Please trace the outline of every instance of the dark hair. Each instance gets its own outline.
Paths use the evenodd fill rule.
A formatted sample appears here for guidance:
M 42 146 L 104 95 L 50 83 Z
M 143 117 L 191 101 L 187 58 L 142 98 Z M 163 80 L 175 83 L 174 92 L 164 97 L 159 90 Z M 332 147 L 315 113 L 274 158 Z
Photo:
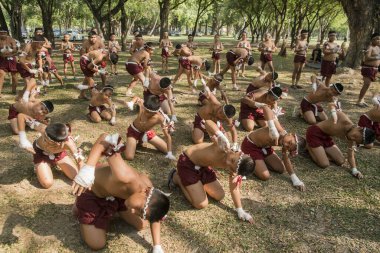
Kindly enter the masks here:
M 35 28 L 34 32 L 41 31 L 43 32 L 43 28 L 39 27 L 38 27 L 36 28 Z
M 303 33 L 308 33 L 308 30 L 304 29 L 302 29 L 301 31 L 301 35 Z
M 144 47 L 145 49 L 149 48 L 152 49 L 153 45 L 153 43 L 152 42 L 148 42 L 146 43 L 145 43 Z
M 296 137 L 298 141 L 297 142 L 297 147 L 298 153 L 304 153 L 306 150 L 306 139 L 303 137 L 297 134 L 294 134 Z
M 92 30 L 88 33 L 88 37 L 92 37 L 93 36 L 98 34 L 94 31 Z
M 339 94 L 343 92 L 344 88 L 344 86 L 340 83 L 337 83 L 333 84 L 334 89 L 339 93 Z
M 137 33 L 139 34 L 135 35 L 135 37 L 141 37 L 142 39 L 143 35 L 141 33 Z
M 240 164 L 238 168 L 238 175 L 244 176 L 248 176 L 252 174 L 254 171 L 255 167 L 255 163 L 253 159 L 248 155 L 243 155 L 242 159 L 241 160 Z
M 49 113 L 53 112 L 54 108 L 54 106 L 52 102 L 48 100 L 44 100 L 46 101 L 41 101 L 41 103 L 45 106 Z
M 205 60 L 204 62 L 205 70 L 208 71 L 209 71 L 211 67 L 211 63 L 209 61 Z
M 113 93 L 114 89 L 112 85 L 106 85 L 102 88 L 102 92 L 104 92 L 108 90 L 111 90 Z
M 114 33 L 110 33 L 109 37 L 110 37 L 116 34 Z
M 170 86 L 171 84 L 171 79 L 167 77 L 163 77 L 163 79 L 162 77 L 159 83 L 160 88 L 163 88 L 164 89 Z
M 273 87 L 270 91 L 270 94 L 275 97 L 277 97 L 277 99 L 281 97 L 282 93 L 283 92 L 281 88 L 276 86 L 277 87 Z
M 61 142 L 65 141 L 68 136 L 69 132 L 66 125 L 61 123 L 52 123 L 54 124 L 50 124 L 46 127 L 45 131 L 48 137 L 52 140 L 57 142 Z
M 371 40 L 375 38 L 376 37 L 380 36 L 380 34 L 378 33 L 373 33 L 371 37 Z
M 188 37 L 193 37 L 193 35 L 192 34 L 188 34 Z
M 330 30 L 328 33 L 328 35 L 336 33 L 334 30 Z
M 223 111 L 227 117 L 227 118 L 231 118 L 234 117 L 234 116 L 236 112 L 236 110 L 234 106 L 229 104 L 223 106 Z
M 151 199 L 149 205 L 149 215 L 148 219 L 150 223 L 157 222 L 163 219 L 168 212 L 170 207 L 170 203 L 169 199 L 164 193 L 159 190 L 155 188 L 154 187 Z
M 223 75 L 219 73 L 214 75 L 214 80 L 215 78 L 218 82 L 222 82 L 223 80 Z
M 181 49 L 182 48 L 181 44 L 178 44 L 174 47 L 177 49 Z
M 45 40 L 44 36 L 40 35 L 37 35 L 33 37 L 33 42 L 45 42 Z
M 277 80 L 278 76 L 278 73 L 276 72 L 272 72 L 272 78 L 273 80 Z
M 157 111 L 159 110 L 160 106 L 160 104 L 159 97 L 155 95 L 151 95 L 147 96 L 144 102 L 144 107 L 148 109 L 148 110 Z
M 134 33 L 132 34 L 139 33 L 139 32 L 140 31 L 136 30 L 132 32 Z
M 247 62 L 249 66 L 253 65 L 254 63 L 254 59 L 252 55 L 251 54 L 248 58 L 248 61 Z
M 375 133 L 372 129 L 365 127 L 364 126 L 363 133 L 363 144 L 365 145 L 370 144 L 374 142 L 376 138 L 376 134 Z

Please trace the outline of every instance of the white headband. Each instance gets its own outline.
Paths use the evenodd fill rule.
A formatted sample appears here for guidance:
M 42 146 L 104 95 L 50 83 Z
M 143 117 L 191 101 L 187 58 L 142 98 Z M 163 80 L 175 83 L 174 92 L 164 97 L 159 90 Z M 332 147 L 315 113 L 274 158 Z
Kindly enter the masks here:
M 147 209 L 148 207 L 153 193 L 154 187 L 151 188 L 145 203 L 143 210 L 143 219 L 146 220 L 146 215 Z

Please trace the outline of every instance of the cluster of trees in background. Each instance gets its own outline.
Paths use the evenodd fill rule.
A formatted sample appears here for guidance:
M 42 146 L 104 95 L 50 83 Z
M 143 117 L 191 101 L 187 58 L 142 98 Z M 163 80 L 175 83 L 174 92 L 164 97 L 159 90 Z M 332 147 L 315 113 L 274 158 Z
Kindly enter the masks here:
M 243 30 L 247 31 L 251 34 L 252 42 L 260 41 L 266 32 L 272 33 L 276 43 L 284 36 L 288 34 L 291 44 L 301 29 L 307 29 L 320 41 L 324 40 L 329 29 L 332 28 L 344 37 L 350 30 L 350 52 L 347 58 L 347 65 L 352 66 L 359 65 L 361 50 L 367 45 L 372 32 L 380 30 L 380 1 L 375 0 L 234 0 L 58 0 L 0 0 L 0 25 L 9 30 L 13 37 L 22 41 L 22 33 L 27 27 L 31 28 L 42 25 L 47 38 L 54 43 L 53 27 L 63 31 L 75 27 L 85 32 L 90 27 L 95 27 L 107 38 L 111 32 L 119 35 L 124 47 L 128 35 L 134 30 L 139 30 L 148 35 L 157 34 L 162 38 L 163 32 L 167 31 L 171 33 L 190 33 L 194 35 L 201 33 L 207 35 L 218 33 L 223 35 L 236 36 Z

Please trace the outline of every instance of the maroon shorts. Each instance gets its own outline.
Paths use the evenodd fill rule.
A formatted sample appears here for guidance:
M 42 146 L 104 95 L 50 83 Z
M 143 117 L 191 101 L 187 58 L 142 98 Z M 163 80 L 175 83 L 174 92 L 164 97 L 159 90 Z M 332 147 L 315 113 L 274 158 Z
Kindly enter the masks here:
M 241 102 L 241 108 L 239 116 L 240 121 L 241 120 L 245 119 L 256 120 L 265 120 L 264 113 L 262 108 L 252 108 L 250 107 L 246 104 Z
M 201 130 L 205 133 L 207 133 L 205 126 L 205 121 L 200 117 L 198 113 L 195 116 L 193 124 L 194 129 L 197 128 Z
M 199 93 L 198 100 L 201 104 L 205 99 L 206 99 L 208 98 L 204 95 L 204 91 L 202 91 Z
M 246 90 L 246 93 L 249 93 L 257 90 L 260 89 L 256 87 L 251 84 L 250 83 Z
M 217 52 L 213 51 L 212 54 L 212 59 L 216 60 L 220 60 L 221 56 L 220 58 L 220 52 Z
M 376 76 L 378 72 L 378 69 L 376 67 L 370 66 L 362 65 L 361 72 L 362 76 L 365 77 L 369 78 L 371 81 L 375 81 L 376 80 Z
M 151 93 L 149 89 L 148 90 L 144 90 L 143 93 L 144 101 L 146 101 L 147 97 L 153 95 L 158 96 L 156 97 L 160 97 L 159 98 L 160 103 L 161 103 L 166 100 L 167 100 L 167 98 L 165 94 L 157 95 Z
M 13 120 L 11 119 L 17 118 L 17 116 L 19 113 L 13 105 L 10 105 L 9 108 L 8 120 Z
M 53 73 L 57 72 L 57 69 L 53 61 L 51 61 L 50 67 L 47 61 L 43 68 L 43 71 L 47 73 L 51 72 Z
M 380 122 L 374 122 L 370 119 L 368 117 L 366 114 L 362 114 L 364 115 L 361 115 L 357 126 L 364 127 L 371 129 L 375 132 L 376 137 L 379 141 L 380 137 Z
M 306 137 L 306 141 L 309 147 L 314 148 L 316 148 L 322 146 L 323 148 L 327 148 L 331 147 L 335 144 L 332 138 L 321 130 L 317 125 L 312 125 L 307 128 Z
M 264 63 L 264 64 L 273 60 L 272 53 L 261 53 L 260 57 L 260 61 Z
M 170 57 L 169 56 L 169 50 L 164 48 L 162 48 L 161 53 L 161 57 L 166 58 Z
M 329 78 L 334 74 L 336 73 L 336 62 L 334 61 L 328 61 L 322 60 L 321 67 L 321 74 L 323 77 L 327 77 Z
M 127 138 L 131 137 L 135 139 L 139 142 L 142 142 L 142 139 L 145 133 L 143 132 L 138 131 L 132 124 L 128 127 L 127 132 Z M 148 141 L 152 140 L 156 135 L 154 131 L 152 130 L 150 130 L 146 132 Z
M 308 111 L 312 111 L 314 115 L 314 116 L 318 116 L 318 112 L 319 113 L 324 111 L 322 107 L 318 104 L 313 104 L 306 100 L 306 98 L 303 98 L 300 105 L 303 114 L 304 113 Z
M 16 57 L 0 57 L 0 69 L 6 72 L 17 72 L 17 64 Z
M 33 147 L 35 151 L 35 154 L 33 154 L 33 162 L 34 164 L 38 164 L 44 162 L 49 164 L 52 166 L 56 165 L 58 161 L 60 161 L 61 160 L 67 156 L 67 152 L 65 150 L 59 153 L 50 155 L 46 153 L 38 147 L 37 148 L 36 141 L 33 143 Z
M 191 67 L 191 63 L 190 60 L 186 57 L 180 57 L 179 59 L 179 63 L 184 69 L 189 70 L 190 70 L 192 66 Z
M 141 64 L 133 63 L 126 62 L 126 64 L 125 64 L 127 72 L 131 75 L 134 76 L 142 72 L 143 72 L 144 69 Z
M 100 64 L 101 69 L 102 68 L 106 68 L 107 64 L 107 61 L 101 61 Z
M 231 50 L 227 52 L 226 55 L 226 59 L 228 63 L 230 66 L 234 66 L 236 65 L 235 62 L 239 57 L 232 51 Z
M 80 66 L 81 70 L 85 77 L 93 77 L 95 72 L 94 72 L 88 68 L 88 64 L 92 63 L 91 62 L 90 60 L 84 57 L 81 57 L 80 60 Z
M 294 57 L 294 61 L 292 62 L 297 63 L 306 63 L 306 56 L 302 55 L 297 55 L 297 53 Z
M 74 62 L 74 59 L 73 54 L 69 53 L 64 53 L 63 56 L 63 60 L 65 64 L 69 63 L 70 62 Z
M 264 148 L 256 146 L 255 144 L 248 139 L 246 136 L 242 143 L 241 148 L 241 149 L 244 154 L 250 155 L 250 157 L 254 160 L 263 160 L 268 156 L 273 154 L 274 152 L 273 148 L 271 147 L 264 147 Z
M 89 105 L 88 110 L 89 108 L 89 112 L 90 114 L 95 111 L 100 114 L 105 110 L 107 109 L 107 107 L 103 105 L 97 106 L 95 106 Z
M 125 205 L 125 200 L 117 197 L 101 198 L 96 196 L 92 191 L 88 190 L 76 198 L 75 204 L 78 211 L 77 218 L 80 224 L 93 225 L 97 228 L 105 230 L 107 229 L 109 222 L 113 215 L 117 212 L 122 212 L 127 210 L 127 207 Z
M 215 172 L 210 166 L 206 167 L 199 167 L 195 165 L 185 153 L 182 153 L 179 157 L 177 164 L 177 173 L 181 180 L 181 182 L 185 187 L 196 183 L 199 181 L 204 185 L 216 181 L 216 174 Z
M 25 67 L 24 69 L 20 63 L 17 63 L 17 71 L 21 74 L 19 75 L 23 78 L 34 78 L 35 76 L 34 74 L 28 73 L 30 72 L 25 69 Z M 25 64 L 30 68 L 32 69 L 33 68 L 31 64 L 29 63 Z

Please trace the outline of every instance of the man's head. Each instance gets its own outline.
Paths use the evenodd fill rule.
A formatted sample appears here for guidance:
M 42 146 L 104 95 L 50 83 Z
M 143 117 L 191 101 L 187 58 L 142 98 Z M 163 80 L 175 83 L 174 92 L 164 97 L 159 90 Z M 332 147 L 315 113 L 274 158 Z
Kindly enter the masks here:
M 43 101 L 42 101 L 39 103 L 34 104 L 33 108 L 33 112 L 36 114 L 43 116 L 47 115 L 49 113 L 53 112 L 54 108 L 53 103 L 51 101 L 47 100 Z
M 188 41 L 191 42 L 193 41 L 193 35 L 192 34 L 188 34 Z
M 340 83 L 334 83 L 330 85 L 330 90 L 332 95 L 335 96 L 341 95 L 344 89 L 343 85 Z
M 65 34 L 63 38 L 64 41 L 67 42 L 70 40 L 70 34 Z
M 373 35 L 372 33 L 371 40 L 371 41 L 374 46 L 377 45 L 375 46 L 380 46 L 380 34 L 378 33 L 374 33 Z
M 244 30 L 241 34 L 241 38 L 242 40 L 246 40 L 247 38 L 247 34 Z
M 2 28 L 0 28 L 0 38 L 6 38 L 8 35 L 8 31 L 6 29 Z
M 163 79 L 162 77 L 159 83 L 159 87 L 164 90 L 169 89 L 171 86 L 170 87 L 171 83 L 171 79 L 167 77 L 163 77 Z
M 140 33 L 136 35 L 135 38 L 135 42 L 138 47 L 142 47 L 144 44 L 144 42 L 142 34 L 141 35 Z
M 102 89 L 101 92 L 105 98 L 111 98 L 113 94 L 114 90 L 113 86 L 109 85 L 105 85 Z
M 46 127 L 45 132 L 47 136 L 51 141 L 60 143 L 66 141 L 68 137 L 69 133 L 69 129 L 68 128 L 65 124 L 59 123 L 52 123 L 54 124 L 50 124 Z
M 362 144 L 366 145 L 370 144 L 374 142 L 376 138 L 376 134 L 375 133 L 372 129 L 364 127 L 355 126 L 350 130 L 347 133 L 347 139 L 353 141 L 357 144 Z
M 133 31 L 134 38 L 135 37 L 140 33 L 138 32 L 140 31 L 137 30 Z
M 247 60 L 247 64 L 250 66 L 254 64 L 254 60 L 253 56 L 249 54 L 247 57 L 248 57 Z
M 39 28 L 35 28 L 34 33 L 34 35 L 43 35 L 44 31 L 43 33 L 43 28 L 37 27 Z
M 168 32 L 164 32 L 163 34 L 163 38 L 166 39 L 167 39 L 169 35 Z
M 211 69 L 211 63 L 209 61 L 205 60 L 204 63 L 205 70 L 208 71 Z
M 265 79 L 266 82 L 274 82 L 272 81 L 277 80 L 278 76 L 278 73 L 276 72 L 270 72 L 266 74 Z
M 264 41 L 265 39 L 266 41 L 271 39 L 272 37 L 270 33 L 266 33 L 264 37 Z
M 219 41 L 220 39 L 220 35 L 219 34 L 215 34 L 214 37 L 214 41 Z
M 227 105 L 225 105 L 221 106 L 217 112 L 217 115 L 216 115 L 218 119 L 222 119 L 226 118 L 230 119 L 234 117 L 236 113 L 236 110 L 234 106 L 229 104 Z
M 110 35 L 110 39 L 111 41 L 115 41 L 116 40 L 116 36 L 115 33 L 111 33 Z
M 279 87 L 275 87 L 271 88 L 268 92 L 267 101 L 269 103 L 273 103 L 281 98 L 282 93 L 282 89 Z
M 306 140 L 302 137 L 296 134 L 292 133 L 287 133 L 287 134 L 283 136 L 282 145 L 283 149 L 284 149 L 289 152 L 293 156 L 295 156 L 300 152 L 305 149 L 306 145 Z
M 150 55 L 152 54 L 154 50 L 153 44 L 152 42 L 148 42 L 144 44 L 144 48 Z
M 252 174 L 255 168 L 255 163 L 249 155 L 245 155 L 244 153 L 240 152 L 228 151 L 227 154 L 227 161 L 226 159 L 227 166 L 229 170 L 234 172 L 238 175 L 243 176 L 248 176 Z
M 220 84 L 223 80 L 223 75 L 219 74 L 215 74 L 213 77 L 213 81 L 218 84 Z
M 32 41 L 32 45 L 31 45 L 33 49 L 38 51 L 38 50 L 42 49 L 43 46 L 45 42 L 45 38 L 41 35 L 38 35 L 34 36 L 34 37 Z
M 307 39 L 308 35 L 308 30 L 302 29 L 301 32 L 301 39 L 304 39 L 302 40 Z
M 331 42 L 335 41 L 336 37 L 336 32 L 334 31 L 329 31 L 328 36 L 330 42 Z
M 145 108 L 148 113 L 154 114 L 158 112 L 160 108 L 160 104 L 159 97 L 155 95 L 149 95 L 151 96 L 147 96 L 143 104 Z
M 89 32 L 88 38 L 90 43 L 93 45 L 94 44 L 97 42 L 98 36 L 94 31 L 90 31 L 92 32 Z

